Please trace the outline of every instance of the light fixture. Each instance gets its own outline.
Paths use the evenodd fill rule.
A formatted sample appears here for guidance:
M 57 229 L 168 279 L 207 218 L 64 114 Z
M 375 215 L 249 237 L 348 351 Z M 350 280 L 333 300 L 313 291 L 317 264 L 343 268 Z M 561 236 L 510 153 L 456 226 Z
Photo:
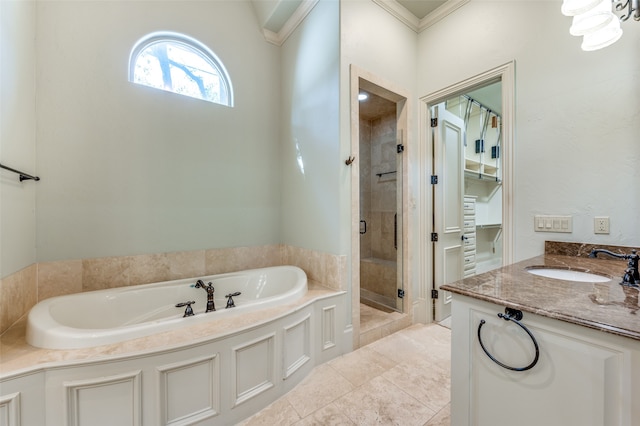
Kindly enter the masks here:
M 560 11 L 565 15 L 574 17 L 569 31 L 571 35 L 583 37 L 582 49 L 586 51 L 601 49 L 614 43 L 622 36 L 622 30 L 620 23 L 633 17 L 635 21 L 640 21 L 640 0 L 564 0 Z M 613 13 L 613 8 L 617 11 L 627 11 L 619 17 Z
M 566 16 L 575 16 L 587 12 L 598 5 L 603 0 L 564 0 L 561 8 L 561 12 Z
M 610 2 L 607 0 L 598 0 L 601 2 L 587 12 L 581 13 L 574 16 L 570 30 L 570 34 L 576 36 L 583 36 L 595 32 L 608 25 L 614 20 L 619 22 L 617 18 L 612 11 Z
M 581 46 L 582 50 L 589 51 L 597 50 L 608 46 L 617 41 L 622 35 L 622 30 L 620 26 L 620 21 L 615 18 L 609 21 L 609 23 L 595 31 L 584 34 Z
M 363 101 L 367 100 L 369 96 L 368 95 L 366 92 L 360 92 L 358 95 L 358 99 L 359 101 Z

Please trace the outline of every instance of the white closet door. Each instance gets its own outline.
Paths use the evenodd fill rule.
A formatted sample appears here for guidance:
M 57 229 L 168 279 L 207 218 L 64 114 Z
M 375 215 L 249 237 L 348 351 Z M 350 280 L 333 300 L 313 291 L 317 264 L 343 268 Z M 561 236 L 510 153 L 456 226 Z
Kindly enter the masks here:
M 434 287 L 438 292 L 438 297 L 435 301 L 435 320 L 440 321 L 451 315 L 451 293 L 439 289 L 442 285 L 462 279 L 464 252 L 462 237 L 464 231 L 463 210 L 464 188 L 464 123 L 462 119 L 447 111 L 443 103 L 435 107 L 438 120 L 437 126 L 434 132 L 434 172 L 438 177 L 438 184 L 434 185 L 434 231 L 438 236 L 438 241 L 434 243 Z

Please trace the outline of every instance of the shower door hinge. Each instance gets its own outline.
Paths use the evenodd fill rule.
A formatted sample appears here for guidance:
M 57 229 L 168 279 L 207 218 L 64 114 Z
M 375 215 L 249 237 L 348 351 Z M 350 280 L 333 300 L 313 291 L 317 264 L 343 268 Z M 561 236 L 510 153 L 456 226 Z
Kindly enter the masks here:
M 431 178 L 431 183 L 432 185 L 437 184 L 438 184 L 438 176 L 436 175 L 432 175 Z
M 438 240 L 438 233 L 431 233 L 431 241 L 433 242 L 437 242 Z
M 405 291 L 402 289 L 398 289 L 398 298 L 404 298 L 405 294 Z
M 432 289 L 431 292 L 431 298 L 434 299 L 438 299 L 439 295 L 438 290 L 434 289 Z
M 397 147 L 397 153 L 402 153 L 404 150 L 404 145 L 402 144 L 398 144 Z
M 432 118 L 430 122 L 430 125 L 432 128 L 437 127 L 438 123 L 438 119 L 436 118 Z

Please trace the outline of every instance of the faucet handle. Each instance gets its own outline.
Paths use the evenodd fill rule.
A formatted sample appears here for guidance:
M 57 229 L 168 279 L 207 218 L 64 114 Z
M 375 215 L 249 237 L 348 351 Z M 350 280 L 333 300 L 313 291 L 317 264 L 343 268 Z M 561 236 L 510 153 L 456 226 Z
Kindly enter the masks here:
M 236 293 L 231 293 L 224 296 L 228 298 L 227 302 L 226 307 L 227 308 L 235 307 L 235 303 L 232 298 L 233 297 L 238 296 L 242 293 L 240 292 L 234 292 Z
M 175 307 L 182 307 L 186 306 L 186 308 L 183 317 L 193 316 L 194 314 L 193 310 L 191 306 L 191 305 L 195 303 L 195 301 L 186 301 L 188 302 L 184 302 L 176 304 Z

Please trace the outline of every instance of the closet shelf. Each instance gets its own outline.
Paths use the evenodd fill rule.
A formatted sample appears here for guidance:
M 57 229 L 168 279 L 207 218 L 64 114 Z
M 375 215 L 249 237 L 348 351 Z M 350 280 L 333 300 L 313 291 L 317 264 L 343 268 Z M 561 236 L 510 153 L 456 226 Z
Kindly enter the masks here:
M 496 224 L 476 224 L 476 228 L 483 229 L 497 229 L 502 227 L 502 224 L 498 223 Z
M 476 170 L 465 168 L 464 173 L 465 173 L 465 177 L 474 179 L 483 182 L 487 183 L 498 184 L 498 185 L 502 183 L 500 179 L 494 174 L 489 174 L 480 172 Z
M 465 177 L 472 178 L 479 180 L 490 182 L 494 182 L 500 183 L 500 180 L 498 176 L 498 167 L 495 165 L 489 164 L 470 158 L 465 158 L 465 163 L 464 167 Z

